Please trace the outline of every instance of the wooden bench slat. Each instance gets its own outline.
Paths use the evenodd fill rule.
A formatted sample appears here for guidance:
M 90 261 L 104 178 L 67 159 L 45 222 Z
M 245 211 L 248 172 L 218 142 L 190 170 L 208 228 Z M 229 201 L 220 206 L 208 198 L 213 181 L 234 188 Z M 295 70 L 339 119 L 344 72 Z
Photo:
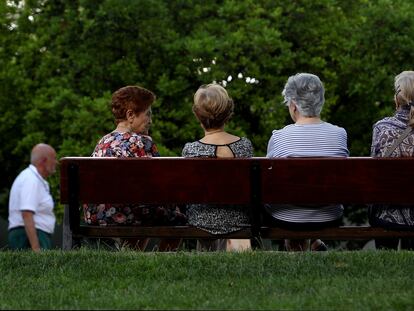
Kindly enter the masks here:
M 96 203 L 134 203 L 145 204 L 194 203 L 249 204 L 251 200 L 250 179 L 245 177 L 250 175 L 250 162 L 243 159 L 197 159 L 169 158 L 167 162 L 162 158 L 119 159 L 115 158 L 63 158 L 61 162 L 61 169 L 64 173 L 72 163 L 78 165 L 80 182 L 79 189 L 79 198 L 81 202 Z M 61 203 L 69 203 L 68 179 L 66 174 L 62 174 L 61 185 Z
M 100 237 L 125 237 L 123 238 L 132 237 L 147 237 L 170 238 L 174 237 L 187 238 L 198 238 L 203 239 L 205 238 L 216 239 L 221 237 L 197 228 L 189 226 L 173 226 L 175 227 L 167 226 L 147 227 L 131 226 L 105 227 L 93 226 L 80 226 L 80 230 L 77 236 Z M 252 236 L 250 228 L 248 228 L 226 235 L 226 238 L 249 238 Z
M 375 228 L 368 226 L 345 226 L 347 227 L 330 228 L 308 231 L 286 230 L 287 229 L 263 227 L 261 229 L 261 237 L 265 239 L 280 239 L 291 238 L 295 239 L 312 238 L 320 238 L 328 240 L 355 239 L 380 238 L 391 238 L 397 235 L 401 237 L 409 237 L 414 238 L 414 231 L 402 231 L 388 230 L 381 228 Z M 197 228 L 189 226 L 164 226 L 150 227 L 128 226 L 110 227 L 88 226 L 80 226 L 79 236 L 98 237 L 148 237 L 169 238 L 173 237 L 188 238 L 197 238 L 201 239 L 210 238 L 216 239 L 222 237 L 219 235 L 214 235 Z M 246 228 L 236 232 L 226 235 L 226 238 L 243 238 L 247 239 L 254 238 L 250 229 Z
M 408 158 L 375 158 L 289 158 L 285 159 L 264 159 L 260 161 L 262 177 L 261 181 L 262 189 L 261 193 L 262 201 L 267 203 L 311 204 L 360 203 L 376 203 L 413 204 L 411 178 L 414 171 L 414 159 Z
M 396 236 L 401 237 L 409 237 L 414 238 L 414 231 L 393 231 L 380 228 L 375 228 L 368 226 L 343 226 L 345 227 L 331 228 L 327 228 L 318 230 L 306 231 L 287 230 L 279 228 L 262 228 L 261 234 L 262 238 L 273 239 L 283 239 L 287 238 L 291 239 L 320 238 L 326 240 L 357 240 L 359 239 L 364 240 L 374 238 L 392 238 Z

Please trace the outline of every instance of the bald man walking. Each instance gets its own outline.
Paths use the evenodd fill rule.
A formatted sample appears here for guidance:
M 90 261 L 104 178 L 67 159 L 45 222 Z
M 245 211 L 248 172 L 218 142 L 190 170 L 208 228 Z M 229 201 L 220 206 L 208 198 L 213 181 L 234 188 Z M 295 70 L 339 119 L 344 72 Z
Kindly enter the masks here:
M 40 143 L 33 147 L 31 154 L 31 164 L 17 176 L 13 184 L 10 192 L 9 207 L 9 236 L 8 234 L 9 246 L 12 249 L 31 249 L 37 253 L 42 249 L 51 249 L 51 234 L 53 233 L 55 224 L 55 216 L 53 212 L 54 204 L 46 178 L 55 173 L 57 163 L 55 150 L 49 145 Z

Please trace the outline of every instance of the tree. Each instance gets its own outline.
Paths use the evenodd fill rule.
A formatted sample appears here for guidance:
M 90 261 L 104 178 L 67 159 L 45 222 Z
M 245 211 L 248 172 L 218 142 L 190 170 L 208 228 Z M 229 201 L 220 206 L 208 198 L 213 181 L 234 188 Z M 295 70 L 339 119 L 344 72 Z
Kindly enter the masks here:
M 89 156 L 99 138 L 114 128 L 109 106 L 111 94 L 120 87 L 131 84 L 144 86 L 156 93 L 157 100 L 153 108 L 153 127 L 151 133 L 163 156 L 180 155 L 184 143 L 201 138 L 202 132 L 191 110 L 193 95 L 200 85 L 215 81 L 226 87 L 235 102 L 235 115 L 227 127 L 231 132 L 251 138 L 257 156 L 264 156 L 271 131 L 292 122 L 282 102 L 281 92 L 288 77 L 298 72 L 311 72 L 320 76 L 326 87 L 326 102 L 323 112 L 323 119 L 347 128 L 351 155 L 368 155 L 371 137 L 371 126 L 375 121 L 392 112 L 392 79 L 398 72 L 410 68 L 414 48 L 409 36 L 414 26 L 414 3 L 402 0 L 351 1 L 321 0 L 270 1 L 192 0 L 165 1 L 161 0 L 102 0 L 98 1 L 76 0 L 15 0 L 0 3 L 0 135 L 5 138 L 0 149 L 0 174 L 5 177 L 0 182 L 0 212 L 6 215 L 8 193 L 13 179 L 28 162 L 30 150 L 34 144 L 42 141 L 53 145 L 61 156 Z M 51 183 L 57 200 L 58 175 Z

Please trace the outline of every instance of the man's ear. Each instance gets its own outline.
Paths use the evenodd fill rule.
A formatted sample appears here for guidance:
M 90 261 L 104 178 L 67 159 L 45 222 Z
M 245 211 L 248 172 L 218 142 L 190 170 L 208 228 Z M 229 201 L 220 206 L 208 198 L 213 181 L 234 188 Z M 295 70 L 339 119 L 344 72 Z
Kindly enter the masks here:
M 48 159 L 47 156 L 43 156 L 39 159 L 39 163 L 42 165 L 46 164 Z

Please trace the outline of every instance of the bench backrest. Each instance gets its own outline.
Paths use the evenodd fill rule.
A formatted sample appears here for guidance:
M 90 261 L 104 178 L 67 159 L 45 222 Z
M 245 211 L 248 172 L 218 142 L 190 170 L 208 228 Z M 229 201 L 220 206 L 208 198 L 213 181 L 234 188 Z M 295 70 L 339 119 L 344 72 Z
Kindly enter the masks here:
M 414 204 L 411 181 L 414 170 L 414 159 L 406 158 L 301 158 L 277 159 L 255 158 L 248 159 L 164 158 L 141 158 L 133 159 L 68 157 L 61 159 L 61 203 L 69 203 L 71 196 L 80 202 L 99 203 L 211 203 L 234 204 L 265 203 L 315 204 L 332 203 L 379 203 Z
M 351 158 L 300 158 L 278 159 L 261 159 L 261 201 L 269 203 L 315 204 L 322 203 L 381 203 L 414 204 L 412 177 L 414 172 L 414 158 Z
M 62 158 L 61 163 L 61 203 L 69 203 L 71 193 L 77 192 L 79 202 L 98 203 L 151 203 L 155 204 L 176 203 L 212 203 L 235 204 L 247 204 L 251 202 L 250 176 L 251 172 L 250 161 L 243 159 L 195 159 L 173 158 L 150 158 L 127 159 L 105 158 Z

